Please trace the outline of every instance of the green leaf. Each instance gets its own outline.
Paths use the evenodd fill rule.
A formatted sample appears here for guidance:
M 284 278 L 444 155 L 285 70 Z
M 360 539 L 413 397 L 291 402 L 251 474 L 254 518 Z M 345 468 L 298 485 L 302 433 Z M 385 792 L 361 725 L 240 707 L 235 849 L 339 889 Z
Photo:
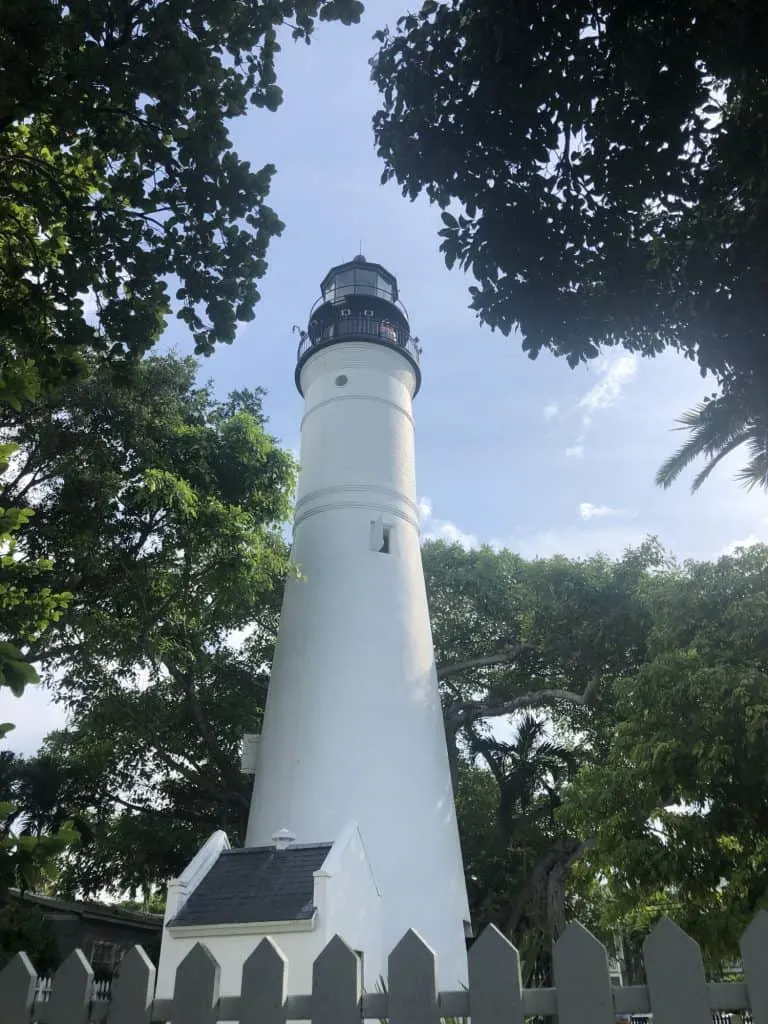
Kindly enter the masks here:
M 593 6 L 548 0 L 532 5 L 425 1 L 418 12 L 399 18 L 394 31 L 381 34 L 371 68 L 381 101 L 373 120 L 376 149 L 383 164 L 382 180 L 396 179 L 409 200 L 423 194 L 442 208 L 466 210 L 466 223 L 442 213 L 443 226 L 455 234 L 462 266 L 472 271 L 469 305 L 483 324 L 517 337 L 533 359 L 544 347 L 573 367 L 616 345 L 651 358 L 669 348 L 697 362 L 702 373 L 713 373 L 724 388 L 754 385 L 744 415 L 763 415 L 768 379 L 764 326 L 768 316 L 768 251 L 762 242 L 768 209 L 763 139 L 768 106 L 763 79 L 752 72 L 763 60 L 766 27 L 754 8 L 708 6 L 710 17 L 691 7 L 652 2 L 631 13 L 617 0 Z M 442 248 L 448 267 L 458 262 L 454 251 Z

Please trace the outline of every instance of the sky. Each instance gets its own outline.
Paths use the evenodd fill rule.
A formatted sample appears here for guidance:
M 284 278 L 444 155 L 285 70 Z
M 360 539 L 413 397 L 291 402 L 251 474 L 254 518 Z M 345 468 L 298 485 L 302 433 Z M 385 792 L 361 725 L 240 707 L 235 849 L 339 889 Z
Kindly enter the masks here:
M 276 164 L 270 203 L 287 226 L 282 236 L 272 242 L 255 319 L 242 327 L 233 346 L 224 346 L 202 363 L 201 376 L 212 379 L 220 396 L 240 386 L 264 386 L 271 432 L 298 452 L 301 401 L 293 382 L 297 338 L 291 326 L 305 324 L 326 270 L 361 251 L 396 274 L 413 331 L 421 339 L 423 384 L 415 403 L 418 484 L 424 535 L 473 546 L 487 542 L 508 547 L 527 557 L 561 554 L 583 558 L 599 551 L 614 557 L 653 534 L 679 558 L 712 559 L 738 545 L 768 539 L 768 500 L 764 493 L 748 493 L 733 480 L 742 456 L 738 452 L 723 464 L 699 493 L 691 495 L 688 477 L 665 491 L 653 484 L 657 467 L 686 437 L 672 430 L 676 417 L 715 389 L 690 362 L 673 353 L 645 361 L 618 349 L 577 370 L 547 354 L 532 362 L 522 351 L 519 337 L 506 338 L 481 326 L 468 307 L 471 279 L 459 270 L 447 271 L 438 247 L 439 211 L 425 200 L 407 201 L 394 183 L 380 185 L 382 166 L 375 153 L 371 121 L 379 97 L 369 77 L 368 59 L 376 50 L 372 33 L 404 12 L 400 0 L 375 0 L 359 26 L 318 25 L 310 47 L 287 39 L 278 61 L 278 79 L 286 98 L 277 113 L 255 110 L 231 125 L 236 150 L 255 167 Z M 46 732 L 62 723 L 61 713 L 42 688 L 30 688 L 21 700 L 0 693 L 0 719 L 17 723 L 4 745 L 25 753 L 34 752 Z M 173 324 L 162 345 L 190 351 L 184 330 Z

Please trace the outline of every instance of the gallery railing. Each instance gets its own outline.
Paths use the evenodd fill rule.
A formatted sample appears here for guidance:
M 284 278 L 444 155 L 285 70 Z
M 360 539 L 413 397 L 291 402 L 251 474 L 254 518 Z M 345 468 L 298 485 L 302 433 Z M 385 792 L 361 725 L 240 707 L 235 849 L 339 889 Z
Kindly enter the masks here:
M 312 332 L 303 335 L 297 350 L 297 362 L 301 364 L 314 347 L 323 347 L 342 338 L 353 340 L 372 341 L 381 344 L 387 344 L 404 349 L 417 364 L 421 351 L 418 341 L 410 335 L 408 331 L 389 322 L 370 317 L 346 317 L 314 329 Z

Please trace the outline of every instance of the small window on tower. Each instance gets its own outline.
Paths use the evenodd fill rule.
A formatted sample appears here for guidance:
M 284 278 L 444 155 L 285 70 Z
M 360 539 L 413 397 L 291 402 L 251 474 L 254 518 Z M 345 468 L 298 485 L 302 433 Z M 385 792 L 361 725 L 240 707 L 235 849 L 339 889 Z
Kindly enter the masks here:
M 393 527 L 384 523 L 381 517 L 377 520 L 371 522 L 370 545 L 372 551 L 379 553 L 384 553 L 391 554 L 393 551 Z

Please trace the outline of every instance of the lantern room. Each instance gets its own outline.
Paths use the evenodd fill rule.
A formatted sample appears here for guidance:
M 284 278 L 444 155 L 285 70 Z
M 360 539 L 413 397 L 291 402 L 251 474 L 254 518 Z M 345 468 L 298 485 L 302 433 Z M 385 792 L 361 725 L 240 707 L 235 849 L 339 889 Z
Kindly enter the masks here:
M 413 366 L 417 375 L 417 391 L 421 378 L 419 363 L 420 350 L 418 339 L 411 337 L 407 313 L 399 298 L 396 277 L 379 264 L 368 262 L 362 254 L 352 260 L 332 268 L 321 282 L 321 295 L 312 308 L 307 331 L 301 332 L 295 377 L 297 387 L 301 394 L 300 376 L 301 368 L 314 352 L 329 345 L 344 342 L 365 342 L 396 347 Z

